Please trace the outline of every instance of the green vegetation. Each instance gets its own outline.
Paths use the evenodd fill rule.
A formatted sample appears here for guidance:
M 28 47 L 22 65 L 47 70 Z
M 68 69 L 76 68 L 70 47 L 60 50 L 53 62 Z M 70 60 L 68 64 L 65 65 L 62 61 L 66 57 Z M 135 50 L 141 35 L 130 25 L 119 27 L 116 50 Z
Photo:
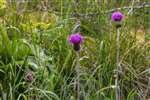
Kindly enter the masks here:
M 149 0 L 32 0 L 28 2 L 20 2 L 16 0 L 12 0 L 12 2 L 7 2 L 4 0 L 0 0 L 0 74 L 0 100 L 77 100 L 77 94 L 76 84 L 77 76 L 75 68 L 78 60 L 80 64 L 80 100 L 115 100 L 115 75 L 117 67 L 116 62 L 116 52 L 117 54 L 116 39 L 117 35 L 115 26 L 111 22 L 111 14 L 118 8 L 125 16 L 120 32 L 120 56 L 119 63 L 122 69 L 119 73 L 119 83 L 121 91 L 121 100 L 146 100 L 150 99 L 150 4 Z M 72 46 L 68 41 L 68 37 L 71 33 L 81 32 L 84 37 L 84 41 L 82 44 L 78 59 L 76 59 L 76 51 L 74 51 Z

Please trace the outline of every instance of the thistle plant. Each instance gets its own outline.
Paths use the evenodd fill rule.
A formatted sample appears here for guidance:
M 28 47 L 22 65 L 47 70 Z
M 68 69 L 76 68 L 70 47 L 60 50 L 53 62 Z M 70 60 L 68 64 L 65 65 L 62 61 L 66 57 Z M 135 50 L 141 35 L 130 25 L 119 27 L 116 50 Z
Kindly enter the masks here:
M 33 75 L 33 73 L 32 72 L 28 72 L 25 77 L 25 80 L 28 82 L 32 82 L 34 78 Z
M 114 23 L 115 26 L 117 31 L 117 35 L 116 42 L 117 49 L 116 53 L 117 51 L 116 58 L 116 62 L 117 68 L 115 78 L 116 78 L 115 81 L 116 91 L 115 92 L 116 96 L 116 100 L 121 100 L 121 93 L 119 83 L 119 72 L 121 72 L 121 67 L 119 61 L 120 63 L 120 29 L 124 16 L 121 12 L 117 11 L 113 13 L 111 18 L 113 23 Z
M 77 61 L 75 69 L 76 70 L 77 78 L 76 82 L 77 88 L 77 100 L 80 100 L 80 69 L 79 56 L 79 50 L 81 49 L 81 45 L 83 41 L 83 36 L 79 33 L 75 33 L 77 34 L 73 34 L 69 36 L 69 41 L 73 46 L 73 47 L 76 52 L 76 61 Z

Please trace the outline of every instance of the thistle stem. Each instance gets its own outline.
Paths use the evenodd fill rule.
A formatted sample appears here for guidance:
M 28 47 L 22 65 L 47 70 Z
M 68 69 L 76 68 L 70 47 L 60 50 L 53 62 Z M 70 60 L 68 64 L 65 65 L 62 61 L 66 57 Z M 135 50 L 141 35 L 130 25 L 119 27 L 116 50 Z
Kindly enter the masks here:
M 76 62 L 77 60 L 76 66 L 76 70 L 77 78 L 76 82 L 77 88 L 77 100 L 80 100 L 80 69 L 79 56 L 79 52 L 77 50 L 76 55 Z
M 117 69 L 116 73 L 116 77 L 115 81 L 116 91 L 115 90 L 116 94 L 116 100 L 121 100 L 120 93 L 119 79 L 119 73 L 121 69 L 120 66 L 119 61 L 120 63 L 120 56 L 119 58 L 120 54 L 120 28 L 117 28 L 117 37 L 116 42 L 117 48 L 116 61 Z

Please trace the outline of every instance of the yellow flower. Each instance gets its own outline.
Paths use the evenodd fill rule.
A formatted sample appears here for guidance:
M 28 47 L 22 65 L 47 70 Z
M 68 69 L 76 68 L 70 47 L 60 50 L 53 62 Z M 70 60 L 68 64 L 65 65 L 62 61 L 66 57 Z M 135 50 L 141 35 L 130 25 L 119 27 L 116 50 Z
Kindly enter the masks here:
M 48 30 L 49 24 L 42 22 L 38 22 L 33 24 L 34 28 L 38 28 L 46 30 L 47 28 Z
M 6 0 L 0 0 L 0 9 L 2 9 L 6 8 Z

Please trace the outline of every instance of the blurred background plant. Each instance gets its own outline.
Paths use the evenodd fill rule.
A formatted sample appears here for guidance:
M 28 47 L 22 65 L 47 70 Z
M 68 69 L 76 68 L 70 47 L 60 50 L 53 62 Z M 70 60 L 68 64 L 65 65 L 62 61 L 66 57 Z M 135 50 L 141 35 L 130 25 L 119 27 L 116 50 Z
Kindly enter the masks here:
M 116 68 L 116 33 L 115 28 L 111 23 L 111 13 L 119 8 L 120 11 L 125 14 L 125 20 L 121 29 L 121 34 L 120 38 L 121 45 L 120 50 L 120 64 L 124 71 L 120 74 L 121 96 L 122 100 L 131 100 L 135 99 L 139 100 L 150 99 L 150 90 L 149 86 L 150 80 L 150 27 L 150 4 L 149 0 L 128 0 L 124 1 L 118 0 L 48 0 L 34 0 L 30 1 L 18 0 L 0 0 L 0 43 L 0 99 L 5 100 L 42 100 L 40 99 L 49 100 L 76 100 L 77 92 L 74 88 L 74 84 L 76 84 L 75 69 L 76 60 L 75 57 L 75 53 L 69 44 L 67 39 L 69 35 L 80 30 L 82 35 L 84 35 L 84 43 L 81 49 L 80 54 L 81 75 L 80 78 L 81 95 L 80 100 L 115 100 L 114 71 Z M 29 81 L 26 79 L 28 75 L 33 80 Z
M 4 15 L 6 7 L 6 0 L 1 0 L 0 3 L 0 17 Z

